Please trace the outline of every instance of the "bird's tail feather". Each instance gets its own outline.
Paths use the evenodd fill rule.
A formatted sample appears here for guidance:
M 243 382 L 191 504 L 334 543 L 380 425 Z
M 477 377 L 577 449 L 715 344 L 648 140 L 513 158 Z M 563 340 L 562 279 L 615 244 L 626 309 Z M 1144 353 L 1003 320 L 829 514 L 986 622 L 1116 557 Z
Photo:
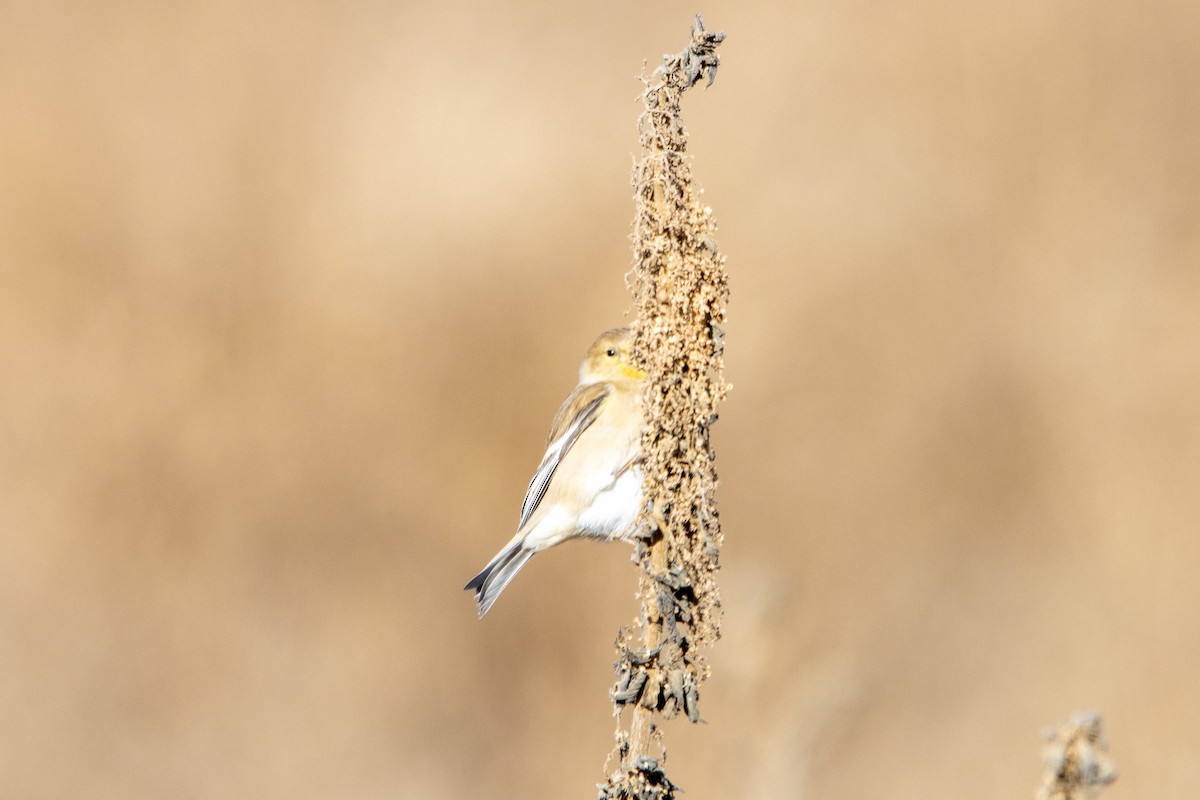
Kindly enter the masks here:
M 522 548 L 520 540 L 513 542 L 500 551 L 484 569 L 463 588 L 467 590 L 474 590 L 478 606 L 478 612 L 480 619 L 487 613 L 500 594 L 517 573 L 533 555 L 533 551 Z

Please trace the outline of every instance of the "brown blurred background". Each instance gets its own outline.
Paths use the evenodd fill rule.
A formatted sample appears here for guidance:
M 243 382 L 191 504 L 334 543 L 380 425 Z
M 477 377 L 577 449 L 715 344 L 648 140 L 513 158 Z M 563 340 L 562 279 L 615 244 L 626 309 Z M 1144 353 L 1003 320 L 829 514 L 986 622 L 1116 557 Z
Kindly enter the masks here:
M 550 421 L 592 336 L 623 320 L 639 64 L 686 43 L 693 5 L 226 3 L 180 6 L 135 2 L 0 5 L 0 798 L 591 798 L 611 744 L 612 638 L 636 611 L 628 547 L 572 544 L 537 558 L 482 623 L 462 586 L 509 536 Z M 696 172 L 716 213 L 733 287 L 727 359 L 733 390 L 715 435 L 723 484 L 725 630 L 701 704 L 708 725 L 669 727 L 670 775 L 694 798 L 1031 797 L 1040 775 L 1039 730 L 1081 708 L 1103 711 L 1122 776 L 1109 798 L 1194 797 L 1200 777 L 1200 7 L 1194 1 L 817 3 L 718 3 L 698 9 L 728 34 L 717 84 L 686 99 Z

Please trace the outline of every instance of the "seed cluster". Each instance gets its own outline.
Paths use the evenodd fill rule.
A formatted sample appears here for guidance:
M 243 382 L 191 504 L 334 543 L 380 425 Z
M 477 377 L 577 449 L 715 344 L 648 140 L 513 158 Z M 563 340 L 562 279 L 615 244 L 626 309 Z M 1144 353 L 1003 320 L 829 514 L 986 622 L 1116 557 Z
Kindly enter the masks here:
M 645 110 L 639 121 L 642 155 L 634 176 L 636 211 L 632 234 L 634 265 L 627 278 L 635 306 L 633 357 L 647 372 L 642 458 L 646 503 L 634 558 L 640 564 L 642 613 L 636 629 L 623 629 L 617 639 L 616 683 L 612 695 L 618 717 L 623 708 L 632 707 L 630 731 L 619 730 L 614 755 L 620 764 L 601 788 L 600 797 L 657 800 L 673 797 L 676 788 L 661 770 L 666 755 L 654 717 L 672 718 L 682 712 L 693 722 L 699 721 L 699 688 L 709 670 L 699 651 L 719 637 L 720 598 L 715 580 L 722 537 L 715 497 L 717 482 L 710 431 L 727 388 L 723 378 L 723 328 L 729 291 L 723 258 L 715 245 L 712 212 L 699 201 L 686 154 L 687 133 L 681 119 L 681 94 L 705 77 L 711 85 L 719 62 L 714 51 L 725 35 L 706 31 L 698 16 L 690 45 L 643 80 Z

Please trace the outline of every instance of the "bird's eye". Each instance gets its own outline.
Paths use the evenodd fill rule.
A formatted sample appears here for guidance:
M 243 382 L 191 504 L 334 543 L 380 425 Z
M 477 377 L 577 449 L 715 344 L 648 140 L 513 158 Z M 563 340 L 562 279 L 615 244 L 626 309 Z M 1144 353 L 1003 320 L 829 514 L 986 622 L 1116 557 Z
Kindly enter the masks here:
M 606 355 L 609 357 L 616 357 L 617 353 L 616 349 L 610 347 L 606 351 Z

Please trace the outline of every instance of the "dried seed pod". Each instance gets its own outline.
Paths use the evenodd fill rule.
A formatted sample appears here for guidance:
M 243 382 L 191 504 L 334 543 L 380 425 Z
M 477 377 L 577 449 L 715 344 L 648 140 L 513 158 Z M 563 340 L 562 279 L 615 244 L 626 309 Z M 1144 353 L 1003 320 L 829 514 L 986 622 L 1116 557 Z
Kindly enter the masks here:
M 698 16 L 689 46 L 645 79 L 644 111 L 639 121 L 642 157 L 634 172 L 636 211 L 631 238 L 635 264 L 626 279 L 635 301 L 633 358 L 647 374 L 641 462 L 647 508 L 640 519 L 635 558 L 641 569 L 641 651 L 631 650 L 629 637 L 619 637 L 617 670 L 621 678 L 613 697 L 618 706 L 631 702 L 637 674 L 646 675 L 629 720 L 628 748 L 621 751 L 621 769 L 611 774 L 601 793 L 602 798 L 662 800 L 672 797 L 675 788 L 662 773 L 640 769 L 653 752 L 666 754 L 653 721 L 655 713 L 670 717 L 683 711 L 692 722 L 699 721 L 698 686 L 709 674 L 700 652 L 719 638 L 720 601 L 715 579 L 722 536 L 715 501 L 717 481 L 710 432 L 727 389 L 723 377 L 724 322 L 728 291 L 724 260 L 717 249 L 711 208 L 701 203 L 686 156 L 686 135 L 680 111 L 681 93 L 704 77 L 711 85 L 718 63 L 715 51 L 724 35 L 706 31 Z

